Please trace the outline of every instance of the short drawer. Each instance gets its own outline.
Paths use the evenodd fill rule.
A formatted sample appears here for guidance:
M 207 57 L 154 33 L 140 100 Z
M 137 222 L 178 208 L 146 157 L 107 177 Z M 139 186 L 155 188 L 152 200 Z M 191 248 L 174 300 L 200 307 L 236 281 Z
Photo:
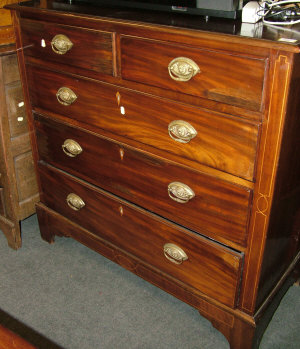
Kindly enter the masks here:
M 229 306 L 234 307 L 236 303 L 239 286 L 243 255 L 195 234 L 159 217 L 110 195 L 76 179 L 56 170 L 40 165 L 40 171 L 43 194 L 43 202 L 49 207 L 118 247 L 138 257 L 145 262 L 168 274 L 184 283 Z
M 248 57 L 230 53 L 170 44 L 162 42 L 128 37 L 121 37 L 121 64 L 122 78 L 128 80 L 158 87 L 208 99 L 260 112 L 263 100 L 263 90 L 267 60 L 254 57 Z
M 254 176 L 259 125 L 243 121 L 210 111 L 156 98 L 108 84 L 98 83 L 51 72 L 51 71 L 28 67 L 29 88 L 32 99 L 33 107 L 56 113 L 81 123 L 85 128 L 94 129 L 100 129 L 111 137 L 141 149 L 150 151 L 156 154 L 202 171 L 204 165 L 235 175 L 248 180 L 253 180 Z M 72 93 L 76 96 L 67 103 L 62 102 L 60 95 L 64 98 L 64 92 L 68 97 Z
M 204 234 L 227 244 L 231 242 L 242 245 L 246 244 L 249 210 L 251 204 L 252 194 L 251 190 L 243 188 L 198 172 L 182 167 L 158 157 L 154 157 L 147 153 L 138 151 L 124 145 L 108 141 L 92 134 L 36 115 L 36 132 L 40 159 L 75 175 L 143 207 L 193 230 Z
M 36 21 L 33 20 L 21 19 L 21 28 L 23 44 L 26 48 L 24 51 L 25 55 L 31 56 L 45 60 L 47 60 L 65 65 L 61 68 L 65 71 L 69 70 L 67 66 L 71 66 L 93 71 L 100 73 L 112 75 L 113 71 L 112 37 L 112 33 L 68 26 Z

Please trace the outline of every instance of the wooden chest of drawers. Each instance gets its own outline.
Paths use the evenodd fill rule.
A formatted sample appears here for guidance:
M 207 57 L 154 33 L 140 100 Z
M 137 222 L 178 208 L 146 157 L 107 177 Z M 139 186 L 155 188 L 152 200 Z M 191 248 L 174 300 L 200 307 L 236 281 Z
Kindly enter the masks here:
M 0 140 L 1 145 L 0 150 L 0 228 L 5 235 L 7 239 L 9 246 L 17 250 L 21 245 L 21 235 L 19 221 L 35 213 L 35 204 L 39 199 L 38 189 L 34 167 L 27 121 L 16 53 L 15 49 L 15 45 L 1 45 L 0 50 Z
M 52 243 L 55 235 L 72 237 L 195 307 L 227 337 L 232 349 L 256 348 L 274 308 L 291 282 L 291 275 L 299 260 L 300 171 L 299 150 L 299 79 L 300 75 L 299 46 L 280 42 L 265 29 L 261 38 L 247 38 L 240 35 L 206 30 L 206 23 L 197 23 L 194 18 L 165 16 L 110 9 L 68 5 L 62 1 L 12 5 L 27 105 L 33 137 L 34 151 L 42 199 L 37 208 L 42 237 Z M 134 14 L 141 16 L 139 21 L 133 20 Z

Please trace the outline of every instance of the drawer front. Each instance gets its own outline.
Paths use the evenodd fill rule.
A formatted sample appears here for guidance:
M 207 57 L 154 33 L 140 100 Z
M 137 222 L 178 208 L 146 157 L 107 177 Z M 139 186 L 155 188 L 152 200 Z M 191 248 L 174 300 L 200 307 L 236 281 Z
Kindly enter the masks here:
M 15 137 L 24 133 L 28 132 L 27 116 L 26 114 L 23 95 L 22 90 L 21 83 L 17 81 L 17 83 L 6 87 L 6 98 L 8 113 L 9 122 L 11 137 Z
M 223 303 L 232 307 L 235 306 L 239 284 L 242 260 L 242 254 L 233 251 L 184 229 L 158 217 L 97 189 L 57 171 L 41 165 L 40 169 L 43 192 L 43 202 L 54 210 L 115 245 L 140 258 L 145 262 Z M 84 200 L 84 207 L 82 202 L 78 199 Z
M 31 151 L 20 155 L 14 158 L 16 175 L 16 186 L 17 184 L 19 203 L 27 199 L 32 197 L 38 193 L 38 189 L 35 172 L 32 153 Z
M 84 127 L 92 129 L 99 128 L 118 139 L 141 149 L 148 150 L 156 154 L 192 167 L 201 170 L 203 164 L 249 180 L 253 181 L 259 126 L 238 120 L 198 108 L 191 107 L 137 93 L 111 85 L 98 83 L 72 78 L 62 74 L 55 74 L 51 71 L 29 68 L 28 71 L 30 92 L 32 97 L 33 106 L 60 114 L 84 124 Z M 56 95 L 61 87 L 66 87 L 72 90 L 78 98 L 69 105 L 62 105 L 58 100 Z
M 71 127 L 36 116 L 36 129 L 40 159 L 60 168 L 103 188 L 130 201 L 191 229 L 199 232 L 225 243 L 229 241 L 242 245 L 246 243 L 249 207 L 252 195 L 251 191 L 194 171 L 173 164 L 160 158 L 154 158 L 149 155 L 101 138 Z M 192 190 L 194 197 L 188 197 L 188 187 Z M 181 190 L 186 196 L 179 197 Z M 74 146 L 80 150 L 74 152 Z
M 258 58 L 240 56 L 222 52 L 188 47 L 147 40 L 128 37 L 122 37 L 121 42 L 121 60 L 122 78 L 128 80 L 133 81 L 208 99 L 244 108 L 255 111 L 261 110 L 262 102 L 264 79 L 266 67 L 266 61 Z
M 23 45 L 28 47 L 24 51 L 25 55 L 32 56 L 45 60 L 53 61 L 64 65 L 63 70 L 68 70 L 68 66 L 73 66 L 109 75 L 113 75 L 112 40 L 112 33 L 86 29 L 79 29 L 74 27 L 22 19 L 21 26 Z
M 19 72 L 17 56 L 16 54 L 9 54 L 11 55 L 4 56 L 1 58 L 2 62 L 2 67 L 3 71 L 2 80 L 5 85 L 15 82 L 20 80 L 20 76 Z

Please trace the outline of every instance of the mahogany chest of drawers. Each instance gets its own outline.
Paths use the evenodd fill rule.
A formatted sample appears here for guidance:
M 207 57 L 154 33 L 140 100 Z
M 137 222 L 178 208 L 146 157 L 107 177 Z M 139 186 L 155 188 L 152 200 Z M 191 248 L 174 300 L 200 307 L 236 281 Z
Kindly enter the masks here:
M 20 62 L 30 124 L 41 197 L 37 210 L 42 238 L 53 243 L 55 235 L 70 236 L 193 306 L 227 337 L 232 349 L 256 348 L 275 307 L 291 282 L 291 275 L 299 260 L 300 207 L 299 202 L 300 167 L 299 154 L 300 143 L 299 86 L 300 70 L 299 45 L 285 42 L 278 32 L 264 30 L 260 38 L 244 38 L 238 33 L 225 33 L 221 22 L 216 22 L 214 28 L 192 17 L 183 17 L 70 5 L 62 1 L 41 1 L 9 6 L 13 11 Z

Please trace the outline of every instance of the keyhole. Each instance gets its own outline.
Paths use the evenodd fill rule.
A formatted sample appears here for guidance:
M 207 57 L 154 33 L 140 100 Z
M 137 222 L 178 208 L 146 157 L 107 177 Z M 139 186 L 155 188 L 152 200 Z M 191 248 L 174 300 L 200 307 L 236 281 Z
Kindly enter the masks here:
M 120 113 L 123 115 L 125 115 L 125 107 L 119 104 L 121 104 L 121 95 L 118 91 L 116 94 L 117 103 L 120 108 Z
M 117 102 L 118 106 L 120 106 L 121 96 L 119 92 L 117 92 L 116 95 Z
M 120 157 L 122 161 L 124 157 L 124 151 L 121 147 L 120 152 Z

